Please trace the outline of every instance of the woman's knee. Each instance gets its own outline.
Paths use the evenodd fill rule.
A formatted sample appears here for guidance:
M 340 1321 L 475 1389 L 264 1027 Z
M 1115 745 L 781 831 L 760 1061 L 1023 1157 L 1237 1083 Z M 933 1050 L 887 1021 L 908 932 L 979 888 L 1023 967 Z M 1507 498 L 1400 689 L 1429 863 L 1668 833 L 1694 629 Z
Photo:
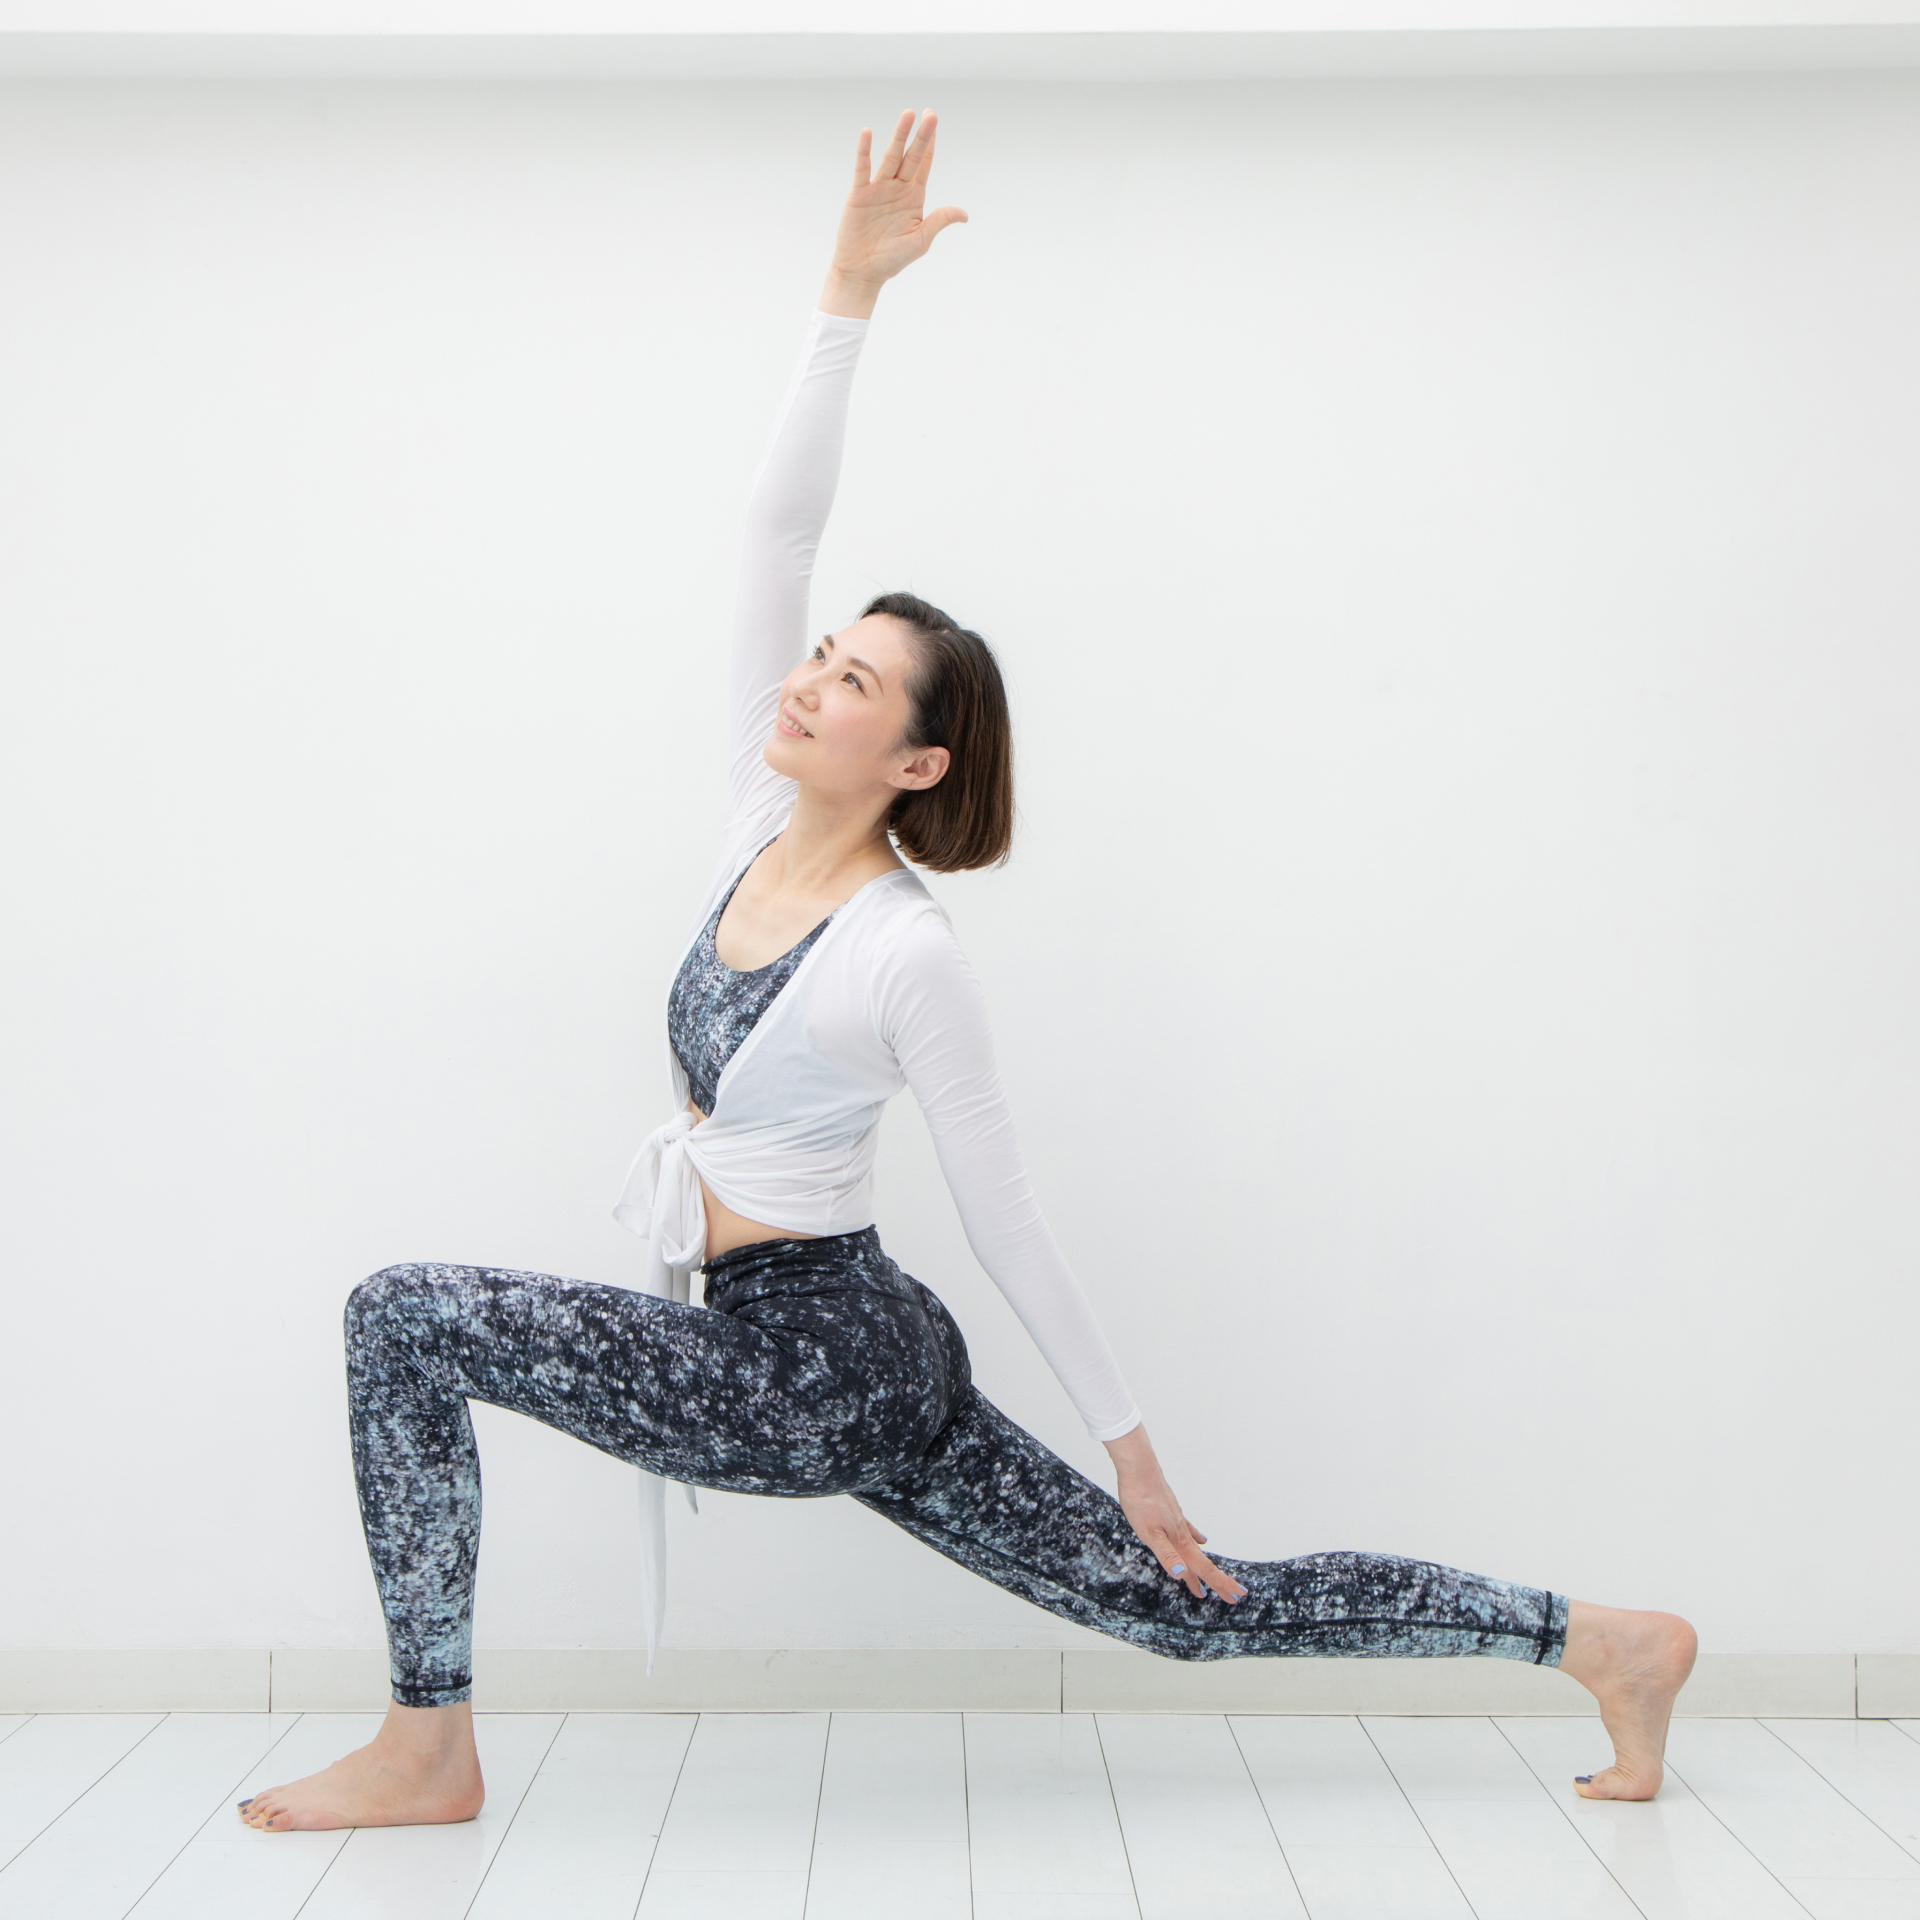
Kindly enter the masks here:
M 349 1295 L 344 1314 L 345 1331 L 349 1344 L 377 1333 L 409 1297 L 417 1294 L 425 1281 L 429 1269 L 417 1264 L 400 1264 L 383 1269 L 359 1283 Z

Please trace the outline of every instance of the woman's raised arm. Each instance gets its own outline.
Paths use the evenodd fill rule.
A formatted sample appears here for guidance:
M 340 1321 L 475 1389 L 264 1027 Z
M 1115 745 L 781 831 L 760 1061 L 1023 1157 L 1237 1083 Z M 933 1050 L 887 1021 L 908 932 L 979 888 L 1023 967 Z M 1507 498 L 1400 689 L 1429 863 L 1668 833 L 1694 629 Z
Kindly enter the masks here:
M 823 293 L 749 497 L 732 643 L 729 714 L 729 824 L 755 817 L 785 784 L 761 758 L 784 678 L 805 649 L 811 573 L 838 481 L 849 395 L 868 319 L 884 283 L 924 254 L 942 228 L 967 218 L 957 207 L 923 213 L 937 117 L 903 112 L 877 168 L 871 164 L 872 132 L 863 129 L 858 141 L 854 182 L 845 205 Z

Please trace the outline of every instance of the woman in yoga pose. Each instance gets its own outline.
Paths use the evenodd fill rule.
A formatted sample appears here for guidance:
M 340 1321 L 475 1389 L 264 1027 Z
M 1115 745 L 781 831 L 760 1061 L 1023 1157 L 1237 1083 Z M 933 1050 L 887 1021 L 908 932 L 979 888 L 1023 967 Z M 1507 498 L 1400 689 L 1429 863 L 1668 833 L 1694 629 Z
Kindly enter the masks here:
M 854 367 L 879 291 L 964 213 L 923 210 L 936 121 L 903 114 L 876 169 L 865 132 L 823 294 L 752 492 L 732 646 L 729 810 L 724 853 L 667 1002 L 675 1115 L 644 1144 L 616 1214 L 650 1240 L 647 1292 L 470 1266 L 393 1266 L 355 1289 L 345 1316 L 353 1451 L 363 1521 L 388 1628 L 394 1701 L 374 1742 L 318 1774 L 243 1802 L 242 1818 L 268 1831 L 469 1820 L 484 1799 L 471 1722 L 470 1621 L 478 1543 L 479 1469 L 466 1403 L 474 1398 L 542 1420 L 646 1470 L 648 1647 L 658 1637 L 660 1479 L 785 1497 L 847 1493 L 969 1569 L 1056 1614 L 1169 1657 L 1483 1654 L 1561 1667 L 1596 1694 L 1615 1761 L 1578 1784 L 1589 1798 L 1647 1799 L 1658 1789 L 1669 1708 L 1694 1659 L 1693 1631 L 1674 1615 L 1614 1610 L 1428 1563 L 1347 1551 L 1270 1563 L 1210 1557 L 1171 1489 L 1090 1307 L 1038 1213 L 1012 1134 L 979 992 L 944 915 L 901 855 L 938 872 L 984 867 L 1005 858 L 1012 826 L 1010 733 L 1001 677 L 983 640 L 913 595 L 886 594 L 842 629 L 807 643 L 808 580 L 835 487 Z M 971 1243 L 1115 1464 L 1112 1498 L 1015 1425 L 973 1388 L 963 1336 L 937 1298 L 886 1257 L 873 1224 L 871 1169 L 880 1110 L 904 1084 L 918 1097 Z M 706 1306 L 687 1305 L 686 1274 L 704 1269 Z

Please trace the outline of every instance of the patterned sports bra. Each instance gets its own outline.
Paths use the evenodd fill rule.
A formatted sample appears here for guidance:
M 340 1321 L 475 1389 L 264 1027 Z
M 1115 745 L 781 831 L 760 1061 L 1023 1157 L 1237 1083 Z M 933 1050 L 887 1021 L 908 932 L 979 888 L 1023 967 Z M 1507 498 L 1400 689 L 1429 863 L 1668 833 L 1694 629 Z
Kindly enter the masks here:
M 718 956 L 715 941 L 718 924 L 739 882 L 737 878 L 689 951 L 671 988 L 668 1004 L 668 1030 L 671 1046 L 689 1077 L 691 1098 L 705 1116 L 713 1114 L 718 1082 L 726 1066 L 831 921 L 831 913 L 791 949 L 761 968 L 743 971 L 728 967 Z

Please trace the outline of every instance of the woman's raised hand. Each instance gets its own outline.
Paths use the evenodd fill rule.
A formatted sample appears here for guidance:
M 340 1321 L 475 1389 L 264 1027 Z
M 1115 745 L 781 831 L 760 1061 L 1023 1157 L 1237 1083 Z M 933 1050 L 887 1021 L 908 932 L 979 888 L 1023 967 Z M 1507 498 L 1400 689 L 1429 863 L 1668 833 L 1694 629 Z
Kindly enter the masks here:
M 872 130 L 863 128 L 858 139 L 853 183 L 842 214 L 821 305 L 824 311 L 852 318 L 868 318 L 883 284 L 926 253 L 936 236 L 949 225 L 967 220 L 963 210 L 948 205 L 925 214 L 926 187 L 934 153 L 938 117 L 930 111 L 920 116 L 916 133 L 914 110 L 903 111 L 877 167 L 871 164 Z

